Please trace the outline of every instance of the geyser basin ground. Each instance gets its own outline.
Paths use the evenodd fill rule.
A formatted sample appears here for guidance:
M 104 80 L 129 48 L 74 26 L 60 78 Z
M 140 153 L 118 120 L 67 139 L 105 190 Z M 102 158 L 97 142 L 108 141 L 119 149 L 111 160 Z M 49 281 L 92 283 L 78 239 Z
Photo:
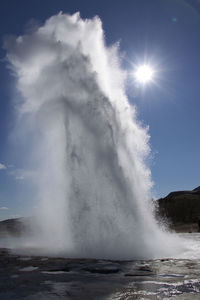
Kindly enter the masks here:
M 198 259 L 165 259 L 149 260 L 119 261 L 87 259 L 73 259 L 38 256 L 21 256 L 11 253 L 5 249 L 0 249 L 0 298 L 5 300 L 14 299 L 59 299 L 78 300 L 83 299 L 92 300 L 96 299 L 101 300 L 127 300 L 142 299 L 155 300 L 168 299 L 191 300 L 199 299 L 200 289 L 200 267 Z M 185 238 L 194 242 L 194 255 L 196 255 L 195 248 L 199 247 L 199 239 L 198 235 L 184 234 Z M 195 247 L 195 239 L 197 242 Z

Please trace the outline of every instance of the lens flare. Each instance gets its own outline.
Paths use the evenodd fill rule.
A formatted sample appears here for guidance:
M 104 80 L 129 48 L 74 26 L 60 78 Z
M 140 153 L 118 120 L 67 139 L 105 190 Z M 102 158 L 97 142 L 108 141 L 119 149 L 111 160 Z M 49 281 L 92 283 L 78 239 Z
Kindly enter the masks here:
M 154 71 L 152 67 L 148 65 L 143 65 L 139 66 L 136 70 L 134 74 L 136 81 L 141 82 L 139 83 L 146 84 L 148 82 L 152 81 L 154 75 Z

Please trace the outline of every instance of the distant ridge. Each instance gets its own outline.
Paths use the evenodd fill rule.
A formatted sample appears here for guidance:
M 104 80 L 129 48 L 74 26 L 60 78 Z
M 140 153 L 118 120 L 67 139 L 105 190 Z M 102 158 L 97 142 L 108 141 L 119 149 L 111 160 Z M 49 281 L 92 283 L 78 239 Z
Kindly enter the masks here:
M 0 222 L 0 238 L 5 236 L 7 235 L 16 236 L 16 237 L 20 236 L 25 233 L 25 232 L 30 231 L 30 223 L 33 218 L 34 217 L 22 217 L 20 218 L 16 218 L 8 219 L 1 221 Z
M 167 196 L 158 200 L 158 216 L 167 220 L 174 226 L 180 225 L 191 224 L 197 224 L 197 223 L 200 218 L 200 186 L 190 191 L 190 190 L 177 191 L 169 193 Z
M 169 193 L 165 198 L 170 197 L 170 198 L 178 195 L 185 195 L 189 194 L 187 195 L 192 194 L 192 195 L 199 194 L 200 194 L 200 186 L 192 190 L 189 190 L 177 191 Z
M 200 192 L 200 186 L 199 186 L 192 191 L 195 191 Z

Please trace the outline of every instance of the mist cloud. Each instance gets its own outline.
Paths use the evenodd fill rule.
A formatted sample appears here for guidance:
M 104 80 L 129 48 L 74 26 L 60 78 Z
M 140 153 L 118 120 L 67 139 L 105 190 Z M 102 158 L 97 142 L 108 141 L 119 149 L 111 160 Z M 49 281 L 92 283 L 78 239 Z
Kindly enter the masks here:
M 20 122 L 27 132 L 32 150 L 29 154 L 29 163 L 38 176 L 34 178 L 40 203 L 40 211 L 37 224 L 41 229 L 36 231 L 36 245 L 52 252 L 64 251 L 68 256 L 85 257 L 124 258 L 149 257 L 167 251 L 167 238 L 160 230 L 155 222 L 149 202 L 152 184 L 151 173 L 145 162 L 150 152 L 149 143 L 149 135 L 147 129 L 140 126 L 137 120 L 135 108 L 129 104 L 125 91 L 126 72 L 121 69 L 117 44 L 109 48 L 105 44 L 101 21 L 98 17 L 83 20 L 78 13 L 71 16 L 61 13 L 47 20 L 44 25 L 29 34 L 17 37 L 6 38 L 5 45 L 7 52 L 7 58 L 17 81 L 17 88 L 22 97 L 17 105 Z
M 12 176 L 17 180 L 24 180 L 33 179 L 36 175 L 35 171 L 31 170 L 19 169 L 14 169 L 10 170 L 8 174 L 11 176 Z
M 4 170 L 8 168 L 4 165 L 5 164 L 0 163 L 0 170 Z

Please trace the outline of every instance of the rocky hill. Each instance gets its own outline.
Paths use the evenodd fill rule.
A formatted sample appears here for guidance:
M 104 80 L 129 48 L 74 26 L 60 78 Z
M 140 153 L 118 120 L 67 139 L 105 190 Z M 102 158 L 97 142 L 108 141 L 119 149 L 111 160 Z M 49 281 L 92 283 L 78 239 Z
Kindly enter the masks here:
M 15 236 L 15 237 L 19 236 L 23 234 L 28 230 L 30 226 L 30 222 L 31 218 L 12 218 L 14 219 L 9 219 L 2 221 L 0 221 L 0 238 L 3 237 L 5 237 L 7 235 Z
M 168 221 L 172 228 L 181 228 L 184 230 L 177 230 L 180 231 L 197 231 L 197 223 L 200 218 L 200 186 L 191 191 L 180 191 L 172 192 L 164 198 L 158 199 L 158 217 L 164 219 Z

